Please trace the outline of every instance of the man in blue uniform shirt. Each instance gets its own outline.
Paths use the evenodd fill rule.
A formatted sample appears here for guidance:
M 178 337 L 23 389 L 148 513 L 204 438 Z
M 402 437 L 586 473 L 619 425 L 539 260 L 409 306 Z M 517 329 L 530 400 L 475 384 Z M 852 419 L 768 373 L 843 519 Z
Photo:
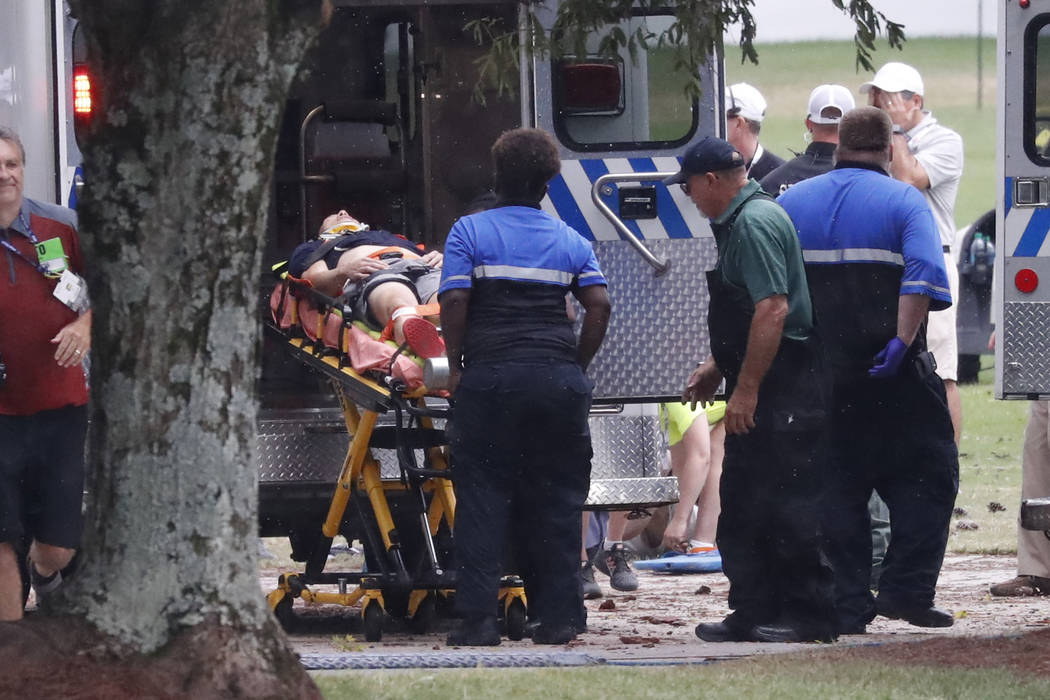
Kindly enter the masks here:
M 561 170 L 557 147 L 549 135 L 538 129 L 517 129 L 504 133 L 492 147 L 497 202 L 495 208 L 459 219 L 447 237 L 439 299 L 454 400 L 450 442 L 455 493 L 457 498 L 455 529 L 457 572 L 456 609 L 463 621 L 448 637 L 449 645 L 496 645 L 501 642 L 496 618 L 498 590 L 508 533 L 526 573 L 531 617 L 541 620 L 532 637 L 535 644 L 565 644 L 585 629 L 585 613 L 578 571 L 581 546 L 580 515 L 589 490 L 591 450 L 588 419 L 593 384 L 584 373 L 604 337 L 611 308 L 605 282 L 590 244 L 572 228 L 539 209 L 549 181 Z M 585 312 L 578 342 L 567 314 L 565 295 L 569 291 L 579 300 Z
M 830 357 L 834 377 L 832 435 L 833 467 L 824 511 L 829 555 L 835 570 L 839 634 L 862 633 L 876 613 L 924 627 L 948 627 L 954 622 L 951 614 L 933 607 L 935 587 L 944 554 L 958 481 L 958 460 L 943 382 L 936 374 L 925 340 L 926 312 L 949 307 L 951 300 L 938 231 L 929 207 L 918 190 L 887 175 L 893 148 L 891 120 L 873 106 L 847 112 L 840 123 L 836 169 L 795 185 L 778 198 L 798 229 L 818 323 Z M 888 505 L 893 530 L 876 601 L 870 592 L 871 542 L 867 503 L 874 488 Z

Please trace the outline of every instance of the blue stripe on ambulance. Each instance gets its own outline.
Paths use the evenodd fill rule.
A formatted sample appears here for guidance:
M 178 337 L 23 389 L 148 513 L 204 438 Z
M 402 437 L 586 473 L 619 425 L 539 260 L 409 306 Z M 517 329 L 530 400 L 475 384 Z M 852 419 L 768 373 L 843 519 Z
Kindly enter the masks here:
M 1034 211 L 1013 253 L 1014 257 L 1037 257 L 1050 228 L 1050 209 L 1039 209 Z M 1012 194 L 1007 194 L 1008 199 Z
M 666 187 L 662 183 L 656 185 L 657 207 L 659 218 L 665 229 L 669 238 L 690 238 L 692 235 L 682 215 Z M 636 172 L 656 172 L 657 169 L 652 159 L 639 158 L 628 161 Z
M 559 217 L 568 225 L 586 238 L 593 241 L 594 237 L 582 213 L 566 183 L 563 176 L 559 175 L 549 182 L 548 195 Z

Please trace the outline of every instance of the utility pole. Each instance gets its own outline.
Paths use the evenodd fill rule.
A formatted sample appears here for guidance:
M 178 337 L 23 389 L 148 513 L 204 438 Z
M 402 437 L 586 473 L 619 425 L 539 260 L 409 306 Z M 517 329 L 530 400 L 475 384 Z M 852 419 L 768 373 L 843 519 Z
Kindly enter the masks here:
M 983 105 L 983 29 L 982 25 L 983 11 L 983 0 L 977 0 L 977 101 L 977 107 L 980 111 Z

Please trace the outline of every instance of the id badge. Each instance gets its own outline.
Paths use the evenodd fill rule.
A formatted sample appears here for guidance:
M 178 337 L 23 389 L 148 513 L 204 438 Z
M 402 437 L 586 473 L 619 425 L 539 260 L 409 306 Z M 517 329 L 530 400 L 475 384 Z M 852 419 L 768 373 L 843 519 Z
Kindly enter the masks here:
M 56 237 L 36 244 L 36 249 L 39 263 L 46 269 L 49 275 L 60 275 L 68 269 L 68 262 L 63 247 L 61 239 Z
M 80 313 L 88 308 L 88 299 L 86 282 L 78 275 L 67 269 L 61 275 L 53 293 L 56 298 L 73 311 Z

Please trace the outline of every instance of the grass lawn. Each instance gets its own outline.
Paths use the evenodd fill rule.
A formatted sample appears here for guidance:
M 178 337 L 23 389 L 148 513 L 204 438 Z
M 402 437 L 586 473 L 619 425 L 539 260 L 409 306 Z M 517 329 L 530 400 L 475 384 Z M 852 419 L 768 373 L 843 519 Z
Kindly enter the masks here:
M 395 671 L 323 673 L 313 675 L 326 698 L 418 699 L 423 698 L 586 698 L 590 700 L 633 698 L 766 698 L 789 699 L 831 698 L 872 699 L 917 698 L 996 699 L 1050 697 L 1050 681 L 1002 670 L 933 669 L 819 660 L 799 664 L 799 658 L 783 659 L 769 657 L 714 665 L 660 668 L 614 667 L 572 669 L 496 669 Z
M 1016 553 L 1016 526 L 1020 501 L 1022 439 L 1029 403 L 1025 401 L 999 401 L 992 397 L 994 370 L 991 366 L 991 357 L 985 355 L 979 383 L 960 386 L 963 404 L 963 436 L 960 448 L 960 488 L 956 503 L 967 512 L 957 518 L 949 542 L 949 550 L 957 552 Z M 978 527 L 974 530 L 956 528 L 960 520 L 970 521 Z M 1006 509 L 1000 511 L 994 503 Z
M 891 49 L 881 41 L 872 61 L 877 68 L 887 61 L 901 61 L 914 65 L 922 74 L 926 88 L 926 105 L 940 122 L 961 134 L 965 148 L 965 164 L 955 212 L 956 225 L 960 228 L 995 206 L 995 44 L 993 39 L 985 39 L 980 46 L 983 63 L 982 95 L 983 107 L 977 108 L 977 39 L 967 38 L 909 38 L 901 52 Z M 866 104 L 866 97 L 858 93 L 859 86 L 871 77 L 871 73 L 856 71 L 854 45 L 849 41 L 832 42 L 805 42 L 758 45 L 760 65 L 741 64 L 739 50 L 731 46 L 726 48 L 726 83 L 749 82 L 761 90 L 769 105 L 761 136 L 763 145 L 783 158 L 804 150 L 804 121 L 810 90 L 822 83 L 839 83 L 850 88 L 859 104 Z

